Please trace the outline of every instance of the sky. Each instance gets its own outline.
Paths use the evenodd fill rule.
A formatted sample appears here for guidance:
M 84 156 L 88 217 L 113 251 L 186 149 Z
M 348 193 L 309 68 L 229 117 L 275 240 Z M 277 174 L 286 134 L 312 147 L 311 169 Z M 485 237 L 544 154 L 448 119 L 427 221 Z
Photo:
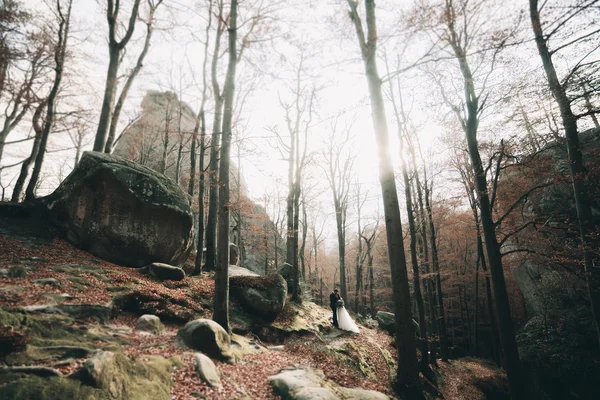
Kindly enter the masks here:
M 316 210 L 331 210 L 331 197 L 323 171 L 322 153 L 331 133 L 331 123 L 338 115 L 342 126 L 351 125 L 352 150 L 358 154 L 353 175 L 353 187 L 360 182 L 363 192 L 368 190 L 367 213 L 376 214 L 379 205 L 378 164 L 367 87 L 355 34 L 344 1 L 286 0 L 280 2 L 264 0 L 266 23 L 261 26 L 261 41 L 249 46 L 238 68 L 238 88 L 243 90 L 253 83 L 256 87 L 247 98 L 235 129 L 243 139 L 241 169 L 251 197 L 260 204 L 265 194 L 273 195 L 285 186 L 288 163 L 274 147 L 276 143 L 273 130 L 285 130 L 284 113 L 280 103 L 291 101 L 300 49 L 304 49 L 306 91 L 313 85 L 319 88 L 308 143 L 314 162 L 307 172 L 312 186 L 316 187 L 312 207 Z M 173 90 L 196 111 L 199 107 L 202 57 L 203 53 L 201 41 L 204 34 L 205 11 L 200 0 L 168 0 L 157 13 L 158 21 L 149 54 L 128 98 L 121 120 L 122 127 L 139 111 L 141 101 L 147 90 Z M 89 132 L 90 149 L 101 103 L 107 63 L 107 26 L 103 10 L 104 0 L 74 0 L 74 25 L 71 49 L 75 61 L 68 66 L 68 71 L 76 85 L 70 88 L 75 103 L 96 113 L 91 117 Z M 448 156 L 447 147 L 440 139 L 449 128 L 443 123 L 448 112 L 423 78 L 409 72 L 401 76 L 403 96 L 428 162 L 435 165 Z M 379 71 L 383 76 L 387 69 L 381 57 L 388 52 L 392 53 L 407 44 L 399 40 L 399 21 L 412 4 L 413 0 L 391 0 L 377 2 L 380 48 Z M 74 152 L 64 134 L 52 137 L 45 169 L 45 178 L 39 193 L 49 193 L 72 168 Z M 499 65 L 498 91 L 502 91 L 505 81 L 513 80 L 516 74 L 513 65 L 520 65 L 525 71 L 536 58 L 517 53 L 508 68 Z M 138 23 L 122 69 L 130 68 L 139 50 L 144 27 Z M 399 164 L 397 137 L 391 108 L 388 102 L 387 112 L 391 142 L 389 150 L 397 168 Z M 3 161 L 7 164 L 20 160 L 29 152 L 29 146 L 10 146 Z M 409 50 L 405 57 L 414 58 L 425 50 L 421 43 L 408 41 Z M 43 0 L 25 0 L 25 4 L 43 13 L 47 12 Z M 451 183 L 443 174 L 439 179 L 439 188 L 447 195 Z M 15 169 L 3 171 L 2 180 L 4 186 L 19 171 Z M 25 136 L 31 131 L 27 128 L 10 136 L 11 141 Z M 483 128 L 493 131 L 501 126 L 494 121 Z M 260 3 L 261 0 L 245 0 L 241 4 Z M 241 20 L 249 15 L 243 9 Z M 225 67 L 223 58 L 221 69 L 223 77 Z M 517 4 L 517 0 L 509 0 L 505 3 Z M 126 2 L 125 11 L 131 2 Z

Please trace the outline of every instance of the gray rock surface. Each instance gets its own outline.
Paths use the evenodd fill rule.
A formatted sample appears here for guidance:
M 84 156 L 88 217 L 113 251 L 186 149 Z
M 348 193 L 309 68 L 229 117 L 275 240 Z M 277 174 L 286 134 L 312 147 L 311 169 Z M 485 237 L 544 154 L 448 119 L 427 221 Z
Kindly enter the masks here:
M 217 367 L 211 359 L 205 355 L 201 353 L 197 353 L 194 358 L 195 369 L 199 375 L 202 380 L 212 387 L 222 387 L 221 381 Z
M 77 319 L 86 318 L 90 318 L 95 319 L 102 323 L 107 323 L 110 317 L 111 308 L 104 306 L 92 304 L 59 304 L 55 305 L 36 305 L 21 307 L 24 312 L 35 313 L 61 314 L 70 316 Z
M 219 324 L 214 321 L 206 319 L 197 319 L 187 323 L 184 327 L 180 329 L 177 336 L 188 347 L 200 351 L 213 358 L 227 358 L 231 343 L 231 339 L 229 335 Z
M 170 280 L 179 281 L 184 280 L 186 276 L 185 272 L 181 268 L 166 264 L 162 263 L 152 263 L 142 269 L 144 273 L 146 273 L 155 278 L 161 280 Z
M 230 290 L 231 294 L 240 304 L 245 310 L 268 321 L 274 320 L 279 314 L 284 307 L 288 291 L 285 279 L 279 274 L 264 276 L 234 276 L 230 277 Z
M 291 294 L 293 287 L 293 266 L 288 263 L 284 263 L 281 267 L 279 267 L 278 273 L 284 278 L 287 283 L 287 289 Z M 302 280 L 301 271 L 299 271 L 299 279 Z
M 317 399 L 324 400 L 348 399 L 365 400 L 389 400 L 390 397 L 380 392 L 358 388 L 344 388 L 331 381 L 327 380 L 321 370 L 315 370 L 308 368 L 304 368 L 284 369 L 277 374 L 268 377 L 269 381 L 275 392 L 284 399 L 291 400 L 313 400 Z
M 149 314 L 145 314 L 138 318 L 137 322 L 136 320 L 135 330 L 138 331 L 146 332 L 154 334 L 159 334 L 163 333 L 165 329 L 163 324 L 161 323 L 160 318 L 154 315 Z
M 193 245 L 193 215 L 187 196 L 174 181 L 151 169 L 115 156 L 97 152 L 85 152 L 74 170 L 51 195 L 43 199 L 49 210 L 54 223 L 63 230 L 69 242 L 103 259 L 123 265 L 141 267 L 156 261 L 179 266 L 187 257 Z
M 387 332 L 391 335 L 395 335 L 395 318 L 393 313 L 382 311 L 378 311 L 376 315 L 376 319 L 381 329 Z

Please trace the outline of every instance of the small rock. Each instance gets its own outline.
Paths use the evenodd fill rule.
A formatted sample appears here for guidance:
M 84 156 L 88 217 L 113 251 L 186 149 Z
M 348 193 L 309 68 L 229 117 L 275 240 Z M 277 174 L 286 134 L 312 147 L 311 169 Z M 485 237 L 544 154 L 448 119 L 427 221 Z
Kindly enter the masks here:
M 36 284 L 41 285 L 60 286 L 61 286 L 60 282 L 57 279 L 53 278 L 43 278 L 41 279 L 37 279 L 33 281 Z
M 217 367 L 211 359 L 205 355 L 201 353 L 197 353 L 195 356 L 195 369 L 198 373 L 202 380 L 212 387 L 222 387 Z
M 164 332 L 164 326 L 161 322 L 159 317 L 150 314 L 146 314 L 137 319 L 135 330 L 138 331 L 147 332 L 155 334 L 160 334 Z
M 140 270 L 159 280 L 170 280 L 179 281 L 184 280 L 186 276 L 185 271 L 178 267 L 162 263 L 153 263 Z
M 389 400 L 390 397 L 380 392 L 358 388 L 348 388 L 342 387 L 333 382 L 326 379 L 324 373 L 320 370 L 314 370 L 310 368 L 299 368 L 282 370 L 278 374 L 268 377 L 269 381 L 275 392 L 285 399 L 294 400 L 313 400 L 317 399 L 324 400 L 350 399 L 361 400 Z
M 0 269 L 0 278 L 5 278 L 9 277 L 9 270 L 7 269 Z
M 217 323 L 211 320 L 205 319 L 197 319 L 187 323 L 183 328 L 178 331 L 178 336 L 185 345 L 193 349 L 201 351 L 211 357 L 216 358 L 220 358 L 227 357 L 230 347 L 231 339 L 227 332 Z

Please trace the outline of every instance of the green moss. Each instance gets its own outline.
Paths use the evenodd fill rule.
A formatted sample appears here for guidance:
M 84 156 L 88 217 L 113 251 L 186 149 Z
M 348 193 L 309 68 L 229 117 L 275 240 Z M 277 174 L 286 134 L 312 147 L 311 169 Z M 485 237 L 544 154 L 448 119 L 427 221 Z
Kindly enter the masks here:
M 67 279 L 70 281 L 75 285 L 88 286 L 92 286 L 92 285 L 87 279 L 80 277 L 71 277 Z
M 26 277 L 28 272 L 26 268 L 22 266 L 17 266 L 10 268 L 10 269 L 8 274 L 10 278 L 22 278 Z
M 145 361 L 136 360 L 119 353 L 107 353 L 98 354 L 88 361 L 73 377 L 85 383 L 109 392 L 112 398 L 136 400 L 154 399 L 156 400 L 170 400 L 171 372 L 172 366 L 171 362 L 163 357 L 155 356 L 144 356 Z
M 67 399 L 78 400 L 99 400 L 110 399 L 109 393 L 84 385 L 77 381 L 66 378 L 42 378 L 35 376 L 19 374 L 2 374 L 0 377 L 0 400 L 18 399 L 21 400 L 63 400 Z

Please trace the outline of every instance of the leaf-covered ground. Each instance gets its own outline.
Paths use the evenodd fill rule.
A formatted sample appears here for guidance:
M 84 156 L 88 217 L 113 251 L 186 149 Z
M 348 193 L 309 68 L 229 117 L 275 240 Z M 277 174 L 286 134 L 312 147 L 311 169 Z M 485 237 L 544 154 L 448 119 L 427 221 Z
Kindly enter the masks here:
M 142 334 L 134 331 L 137 315 L 122 313 L 109 322 L 111 331 L 118 331 L 122 340 L 121 349 L 127 354 L 139 356 L 158 355 L 180 359 L 172 373 L 172 398 L 177 400 L 199 398 L 222 399 L 279 399 L 270 386 L 267 378 L 285 368 L 296 366 L 308 366 L 323 370 L 327 378 L 343 386 L 377 390 L 391 395 L 390 379 L 393 374 L 395 350 L 391 346 L 391 338 L 378 330 L 361 328 L 361 335 L 347 334 L 327 326 L 324 331 L 285 337 L 283 347 L 268 349 L 275 343 L 263 343 L 256 337 L 248 335 L 256 350 L 235 364 L 216 362 L 222 374 L 223 388 L 212 388 L 201 382 L 193 366 L 193 352 L 177 343 L 176 333 L 183 323 L 167 323 L 165 333 L 161 335 Z M 65 297 L 62 301 L 68 304 L 108 304 L 115 294 L 134 290 L 153 296 L 157 299 L 169 298 L 171 307 L 190 307 L 208 319 L 211 315 L 210 305 L 214 290 L 214 283 L 210 276 L 187 278 L 182 282 L 158 282 L 133 269 L 118 266 L 99 259 L 57 238 L 41 243 L 31 243 L 24 239 L 0 235 L 0 307 L 9 308 L 52 303 L 59 294 Z M 503 373 L 474 359 L 452 364 L 442 364 L 439 370 L 444 382 L 440 389 L 446 399 L 484 399 L 485 382 L 498 380 L 502 385 Z M 326 319 L 328 311 L 308 303 L 302 308 L 289 307 L 274 324 L 283 327 L 300 315 L 305 319 L 317 318 Z M 78 368 L 85 360 L 79 360 L 58 368 L 64 374 L 69 374 Z M 74 324 L 86 323 L 78 320 Z

